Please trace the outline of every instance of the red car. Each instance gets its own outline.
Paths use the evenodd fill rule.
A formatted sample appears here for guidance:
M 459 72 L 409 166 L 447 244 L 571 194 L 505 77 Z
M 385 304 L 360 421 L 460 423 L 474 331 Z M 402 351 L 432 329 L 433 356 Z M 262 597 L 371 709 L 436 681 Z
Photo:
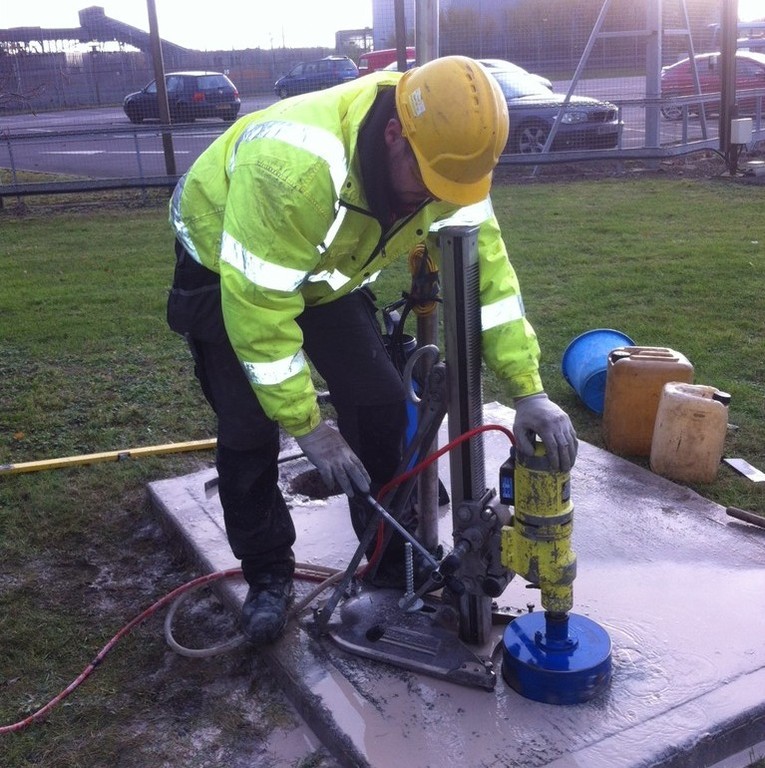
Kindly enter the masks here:
M 736 85 L 738 106 L 741 111 L 751 113 L 755 111 L 758 98 L 765 108 L 765 54 L 740 50 L 736 54 Z M 686 58 L 672 65 L 663 68 L 661 76 L 661 100 L 666 101 L 679 97 L 699 94 L 694 78 L 690 59 Z M 720 94 L 722 61 L 720 52 L 696 55 L 695 59 L 701 95 Z M 669 120 L 680 120 L 683 115 L 683 104 L 668 103 L 661 107 L 662 115 Z M 706 102 L 707 110 L 716 111 L 719 107 L 719 102 Z M 688 112 L 696 113 L 700 112 L 700 104 L 688 105 Z M 745 96 L 743 92 L 758 88 L 763 94 Z

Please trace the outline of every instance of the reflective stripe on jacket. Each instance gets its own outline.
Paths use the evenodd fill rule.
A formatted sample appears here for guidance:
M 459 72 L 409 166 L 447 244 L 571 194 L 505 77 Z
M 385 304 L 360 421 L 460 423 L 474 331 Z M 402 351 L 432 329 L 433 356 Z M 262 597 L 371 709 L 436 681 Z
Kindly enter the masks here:
M 487 364 L 507 382 L 508 395 L 514 397 L 542 391 L 538 370 L 539 350 L 535 334 L 525 318 L 519 287 L 489 201 L 460 210 L 445 202 L 430 202 L 384 231 L 367 206 L 356 154 L 357 135 L 381 87 L 394 87 L 399 73 L 376 73 L 335 88 L 282 101 L 238 120 L 198 158 L 176 187 L 170 205 L 170 221 L 177 237 L 196 261 L 220 274 L 223 312 L 228 336 L 266 414 L 296 437 L 312 430 L 320 419 L 316 397 L 302 349 L 302 334 L 295 320 L 306 307 L 327 303 L 373 280 L 380 270 L 426 239 L 437 262 L 437 241 L 431 233 L 432 224 L 454 215 L 481 225 L 478 239 L 483 353 Z

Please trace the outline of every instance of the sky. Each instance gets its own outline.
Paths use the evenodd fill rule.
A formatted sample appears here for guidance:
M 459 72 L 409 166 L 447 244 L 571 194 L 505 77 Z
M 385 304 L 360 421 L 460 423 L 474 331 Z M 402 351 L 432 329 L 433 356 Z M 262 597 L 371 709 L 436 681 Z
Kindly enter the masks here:
M 763 0 L 739 0 L 739 19 L 743 21 L 750 21 L 758 19 L 762 19 L 765 15 L 765 7 L 763 7 Z
M 160 35 L 165 39 L 182 46 L 202 50 L 219 50 L 252 48 L 321 46 L 334 48 L 334 33 L 340 29 L 354 29 L 372 26 L 372 0 L 244 0 L 212 0 L 206 6 L 184 0 L 155 0 Z M 103 7 L 107 16 L 148 31 L 148 16 L 146 0 L 3 0 L 0 16 L 0 27 L 30 26 L 53 27 L 78 27 L 78 10 L 95 5 Z M 739 17 L 743 20 L 761 18 L 765 12 L 765 0 L 739 0 Z
M 197 3 L 186 0 L 154 0 L 161 37 L 180 46 L 203 50 L 222 50 L 252 48 L 320 46 L 335 47 L 335 31 L 341 29 L 372 27 L 372 0 L 242 0 L 212 0 L 207 3 Z M 147 31 L 149 26 L 146 0 L 3 0 L 0 12 L 0 28 L 23 26 L 58 27 L 79 27 L 78 11 L 91 6 L 103 7 L 107 16 Z

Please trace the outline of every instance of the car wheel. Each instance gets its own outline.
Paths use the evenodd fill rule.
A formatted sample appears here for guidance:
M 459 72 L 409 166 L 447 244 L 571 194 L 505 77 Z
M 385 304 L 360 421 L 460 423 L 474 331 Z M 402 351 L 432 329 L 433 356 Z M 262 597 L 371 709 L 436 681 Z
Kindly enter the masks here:
M 660 110 L 662 115 L 666 120 L 673 121 L 681 120 L 683 116 L 683 110 L 681 106 L 677 104 L 667 104 L 662 106 Z M 664 98 L 669 99 L 676 98 L 678 94 L 669 94 Z
M 233 122 L 237 119 L 238 112 L 234 110 L 232 110 L 222 115 L 223 122 Z
M 541 123 L 530 123 L 521 127 L 517 135 L 517 152 L 521 154 L 537 154 L 543 151 L 549 132 L 548 127 Z
M 283 86 L 279 89 L 279 90 L 278 94 L 281 99 L 285 99 L 289 97 L 289 92 L 287 88 Z

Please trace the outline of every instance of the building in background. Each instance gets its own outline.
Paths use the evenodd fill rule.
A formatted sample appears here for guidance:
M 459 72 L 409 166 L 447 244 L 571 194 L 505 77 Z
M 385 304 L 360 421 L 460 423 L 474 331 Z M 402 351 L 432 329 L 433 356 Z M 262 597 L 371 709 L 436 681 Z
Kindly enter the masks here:
M 372 0 L 373 22 L 373 40 L 374 48 L 378 50 L 396 47 L 395 5 L 394 0 Z M 403 0 L 407 42 L 414 43 L 415 0 Z
M 439 0 L 439 14 L 464 12 L 475 14 L 489 25 L 497 25 L 502 23 L 506 11 L 524 0 Z M 395 6 L 395 0 L 372 0 L 373 20 L 373 36 L 374 48 L 378 50 L 396 47 Z M 406 36 L 408 45 L 414 43 L 415 27 L 415 0 L 403 0 Z

